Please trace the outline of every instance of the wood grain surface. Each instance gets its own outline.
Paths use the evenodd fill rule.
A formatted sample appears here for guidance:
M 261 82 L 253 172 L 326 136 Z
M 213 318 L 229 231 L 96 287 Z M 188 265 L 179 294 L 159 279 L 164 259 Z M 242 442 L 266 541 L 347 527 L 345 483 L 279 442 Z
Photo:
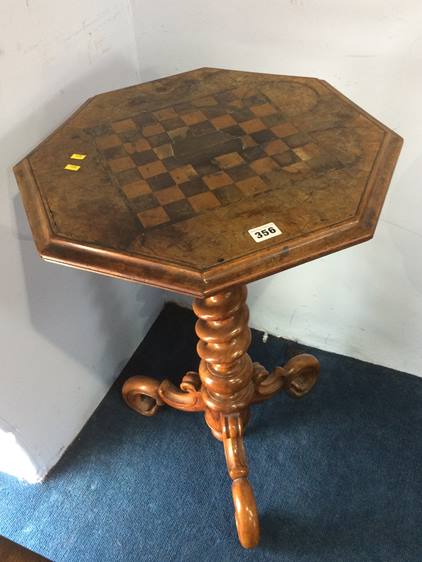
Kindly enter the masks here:
M 38 250 L 44 258 L 201 297 L 274 273 L 371 238 L 403 140 L 322 80 L 214 69 L 202 69 L 95 96 L 14 168 Z M 257 243 L 247 231 L 272 221 L 282 234 Z

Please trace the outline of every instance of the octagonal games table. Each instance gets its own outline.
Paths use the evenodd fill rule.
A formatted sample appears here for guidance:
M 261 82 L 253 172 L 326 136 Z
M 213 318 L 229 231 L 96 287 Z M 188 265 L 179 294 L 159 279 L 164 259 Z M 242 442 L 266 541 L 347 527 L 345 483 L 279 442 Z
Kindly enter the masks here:
M 284 388 L 292 397 L 301 397 L 313 387 L 320 369 L 316 357 L 301 354 L 269 373 L 261 364 L 253 363 L 247 352 L 250 342 L 245 284 L 371 238 L 403 142 L 399 136 L 356 106 L 323 80 L 205 68 L 99 95 L 92 98 L 14 168 L 38 252 L 47 260 L 192 295 L 197 321 L 199 372 L 186 372 L 179 387 L 166 380 L 160 381 L 144 376 L 133 376 L 123 386 L 123 396 L 129 406 L 144 415 L 154 415 L 163 404 L 185 411 L 202 412 L 214 436 L 223 443 L 232 489 L 238 534 L 241 544 L 249 549 L 259 543 L 259 522 L 254 495 L 250 485 L 243 438 L 251 403 L 265 400 Z

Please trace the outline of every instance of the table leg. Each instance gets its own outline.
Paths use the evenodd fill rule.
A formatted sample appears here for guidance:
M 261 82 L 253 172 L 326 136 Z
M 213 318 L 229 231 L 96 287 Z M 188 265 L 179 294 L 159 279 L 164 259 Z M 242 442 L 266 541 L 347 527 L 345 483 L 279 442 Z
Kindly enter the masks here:
M 200 358 L 199 373 L 189 372 L 184 376 L 179 389 L 167 380 L 161 382 L 148 377 L 138 376 L 128 379 L 123 386 L 123 397 L 129 406 L 144 415 L 154 415 L 160 406 L 166 404 L 183 411 L 203 411 L 206 422 L 217 439 L 223 442 L 228 471 L 232 481 L 232 491 L 235 510 L 235 517 L 240 543 L 246 548 L 252 548 L 259 543 L 259 521 L 254 494 L 247 478 L 248 470 L 243 441 L 244 430 L 248 420 L 250 404 L 267 399 L 280 390 L 286 390 L 290 396 L 300 398 L 312 388 L 318 378 L 319 364 L 316 358 L 307 354 L 299 355 L 289 360 L 284 367 L 277 367 L 270 373 L 260 364 L 252 362 L 247 352 L 251 339 L 251 334 L 248 324 L 249 312 L 246 304 L 247 288 L 241 286 L 201 299 L 196 299 L 192 306 L 197 317 L 196 332 L 199 338 L 197 349 Z
M 235 519 L 239 540 L 241 544 L 244 548 L 253 548 L 258 544 L 260 532 L 258 512 L 254 495 L 252 488 L 247 478 L 249 472 L 243 440 L 243 432 L 244 424 L 241 418 L 238 414 L 231 414 L 227 416 L 223 415 L 221 419 L 223 432 L 223 441 L 224 449 L 228 471 L 232 481 L 232 493 L 235 511 Z

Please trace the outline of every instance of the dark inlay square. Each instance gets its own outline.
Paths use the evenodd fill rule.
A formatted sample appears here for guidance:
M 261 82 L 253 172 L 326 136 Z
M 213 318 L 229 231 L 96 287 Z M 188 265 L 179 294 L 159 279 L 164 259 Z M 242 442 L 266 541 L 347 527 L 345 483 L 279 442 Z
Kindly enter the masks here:
M 131 156 L 132 160 L 134 161 L 137 166 L 139 166 L 150 163 L 157 159 L 157 156 L 154 151 L 150 150 L 145 150 L 147 151 L 138 152 L 134 152 Z
M 128 170 L 117 173 L 114 173 L 114 175 L 117 179 L 120 185 L 125 185 L 138 181 L 142 179 L 141 175 L 137 169 L 133 168 Z
M 181 102 L 173 105 L 174 110 L 178 113 L 183 113 L 188 111 L 192 111 L 192 104 L 188 102 Z
M 283 142 L 287 143 L 291 148 L 295 148 L 306 144 L 312 142 L 312 139 L 306 133 L 302 133 L 301 132 L 285 137 L 283 137 Z
M 130 200 L 130 205 L 131 209 L 136 213 L 148 210 L 159 206 L 158 202 L 152 193 L 146 194 Z
M 171 156 L 160 160 L 168 171 L 174 170 L 182 165 L 180 161 L 175 158 L 174 156 Z
M 226 172 L 235 182 L 242 180 L 247 179 L 257 174 L 247 165 L 241 165 L 231 168 L 227 169 Z
M 210 119 L 215 117 L 219 117 L 223 115 L 227 114 L 227 110 L 223 107 L 220 105 L 216 105 L 218 106 L 214 106 L 207 108 L 203 108 L 201 109 L 204 114 Z
M 138 125 L 142 127 L 142 126 L 149 125 L 155 123 L 156 123 L 156 119 L 149 113 L 142 113 L 133 118 L 133 121 Z
M 272 157 L 281 167 L 286 166 L 294 163 L 300 160 L 299 158 L 291 149 L 280 154 L 276 154 L 272 155 Z
M 211 133 L 216 131 L 216 129 L 213 124 L 209 121 L 204 121 L 190 126 L 190 130 L 194 136 L 199 136 L 203 134 Z
M 198 177 L 186 182 L 179 185 L 179 187 L 182 191 L 186 197 L 189 197 L 209 190 L 201 178 Z
M 140 136 L 139 131 L 135 130 L 129 130 L 119 133 L 119 135 L 118 135 L 122 141 L 124 143 L 136 141 L 139 137 Z
M 127 155 L 127 154 L 123 147 L 120 145 L 101 150 L 104 156 L 107 160 L 128 156 Z
M 249 134 L 255 141 L 256 142 L 261 144 L 275 139 L 278 138 L 270 129 L 263 129 L 265 130 L 258 131 L 254 133 Z
M 174 118 L 172 118 L 161 122 L 161 124 L 166 131 L 169 131 L 183 127 L 187 126 L 186 125 L 182 119 L 178 117 Z
M 246 159 L 250 161 L 253 161 L 262 158 L 266 157 L 267 155 L 263 149 L 259 146 L 254 146 L 256 147 L 251 147 L 247 148 L 242 151 L 242 156 Z
M 233 125 L 224 129 L 224 132 L 229 134 L 235 137 L 240 137 L 244 135 L 246 133 L 245 132 L 242 128 L 237 125 Z
M 154 147 L 162 145 L 171 142 L 170 137 L 166 134 L 168 133 L 159 133 L 161 134 L 154 135 L 150 137 L 148 137 L 148 141 L 152 147 Z
M 169 204 L 164 206 L 164 208 L 169 217 L 171 221 L 176 221 L 188 219 L 196 214 L 194 210 L 187 199 L 183 199 Z
M 286 121 L 285 117 L 280 113 L 275 113 L 275 114 L 264 116 L 261 117 L 261 121 L 269 128 L 273 127 L 277 125 Z
M 148 182 L 152 190 L 156 191 L 175 185 L 175 183 L 171 175 L 166 172 L 149 178 Z
M 238 187 L 233 184 L 231 185 L 224 186 L 213 191 L 214 195 L 218 198 L 222 205 L 227 205 L 240 200 L 243 196 L 242 192 L 240 191 Z
M 241 122 L 246 121 L 252 119 L 256 117 L 254 113 L 247 108 L 241 108 L 233 110 L 232 110 L 230 114 L 237 122 Z
M 199 176 L 202 176 L 214 173 L 219 171 L 220 168 L 208 158 L 204 158 L 204 159 L 199 160 L 194 164 L 194 168 L 196 172 L 197 172 Z

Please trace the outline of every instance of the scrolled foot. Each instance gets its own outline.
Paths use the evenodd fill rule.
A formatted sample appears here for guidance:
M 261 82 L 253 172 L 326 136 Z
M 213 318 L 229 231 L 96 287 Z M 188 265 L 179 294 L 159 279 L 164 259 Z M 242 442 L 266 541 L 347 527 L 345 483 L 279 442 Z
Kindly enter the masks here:
M 189 372 L 184 375 L 179 389 L 170 381 L 165 379 L 161 382 L 149 377 L 141 376 L 130 377 L 124 384 L 122 390 L 123 397 L 128 406 L 142 415 L 151 416 L 156 414 L 159 407 L 165 404 L 180 410 L 193 412 L 198 411 L 202 411 L 204 407 L 201 396 L 200 389 L 201 382 L 197 373 L 193 372 Z
M 158 391 L 159 396 L 163 402 L 172 407 L 181 410 L 191 412 L 204 411 L 204 406 L 200 392 L 201 382 L 197 372 L 188 371 L 184 376 L 180 384 L 180 388 L 178 388 L 168 380 L 162 381 Z
M 233 481 L 232 486 L 232 493 L 235 511 L 235 519 L 239 540 L 242 546 L 249 549 L 255 547 L 259 543 L 260 533 L 259 520 L 256 503 L 252 487 L 246 478 L 238 478 Z
M 300 398 L 307 394 L 312 389 L 319 377 L 320 367 L 319 361 L 313 356 L 309 354 L 301 354 L 289 360 L 284 367 L 285 371 L 285 389 L 290 396 L 296 398 Z
M 132 409 L 144 416 L 151 416 L 156 414 L 159 407 L 163 405 L 158 393 L 160 382 L 152 378 L 143 376 L 135 376 L 128 379 L 124 384 L 122 390 L 122 396 L 128 406 Z
M 254 371 L 255 393 L 253 400 L 254 402 L 264 400 L 272 396 L 280 390 L 285 390 L 291 397 L 300 398 L 308 393 L 313 387 L 318 379 L 320 368 L 318 360 L 313 356 L 309 354 L 300 354 L 291 359 L 282 367 L 276 367 L 270 374 L 264 367 L 258 363 L 254 363 Z

